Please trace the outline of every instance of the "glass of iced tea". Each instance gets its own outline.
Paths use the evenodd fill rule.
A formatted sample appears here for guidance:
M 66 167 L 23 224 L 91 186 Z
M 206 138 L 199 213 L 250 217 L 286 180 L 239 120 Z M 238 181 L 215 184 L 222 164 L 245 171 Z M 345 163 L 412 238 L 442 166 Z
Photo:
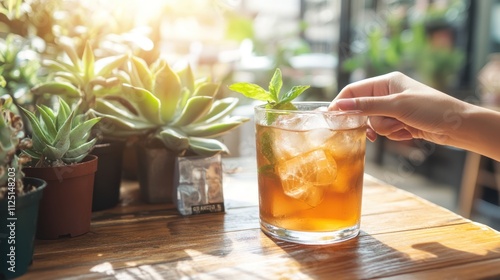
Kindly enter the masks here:
M 360 223 L 365 151 L 366 117 L 355 111 L 349 112 L 327 111 L 328 102 L 294 102 L 295 110 L 268 109 L 265 104 L 255 107 L 256 138 L 256 149 L 258 170 L 259 204 L 261 229 L 269 236 L 287 241 L 304 244 L 330 244 L 350 239 L 358 235 Z

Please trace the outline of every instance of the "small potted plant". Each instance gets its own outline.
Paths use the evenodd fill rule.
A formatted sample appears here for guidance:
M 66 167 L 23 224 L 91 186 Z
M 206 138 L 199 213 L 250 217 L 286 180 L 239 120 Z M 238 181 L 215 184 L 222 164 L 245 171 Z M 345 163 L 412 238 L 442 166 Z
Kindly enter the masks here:
M 24 138 L 23 125 L 21 117 L 9 110 L 13 99 L 9 96 L 3 96 L 0 100 L 0 253 L 0 261 L 2 265 L 0 271 L 0 278 L 7 279 L 18 277 L 25 273 L 32 261 L 39 204 L 46 183 L 42 179 L 25 177 L 21 167 L 31 159 L 25 155 L 17 156 L 18 152 L 31 146 L 31 140 Z
M 113 100 L 96 100 L 96 115 L 101 117 L 123 133 L 136 133 L 141 130 L 141 136 L 138 146 L 138 175 L 143 199 L 148 203 L 171 202 L 173 191 L 174 165 L 176 157 L 192 155 L 203 156 L 212 156 L 219 153 L 229 153 L 227 147 L 221 142 L 215 138 L 239 126 L 249 119 L 236 116 L 229 115 L 238 103 L 238 99 L 232 97 L 220 99 L 215 98 L 220 86 L 205 78 L 195 79 L 191 68 L 187 66 L 178 71 L 174 71 L 164 60 L 158 60 L 149 67 L 143 60 L 133 56 L 127 65 L 128 81 L 123 86 L 122 95 L 130 102 L 125 105 Z
M 55 111 L 44 105 L 37 106 L 38 116 L 23 108 L 23 110 L 33 129 L 32 139 L 33 143 L 32 147 L 22 151 L 32 158 L 31 164 L 22 170 L 29 176 L 41 178 L 48 183 L 41 203 L 37 234 L 39 239 L 56 239 L 62 236 L 77 236 L 88 232 L 90 228 L 94 176 L 97 169 L 97 157 L 89 154 L 96 142 L 96 138 L 90 139 L 92 127 L 98 122 L 100 118 L 89 118 L 86 114 L 77 114 L 78 108 L 71 108 L 63 99 L 59 97 L 59 110 Z
M 79 113 L 87 113 L 91 108 L 95 109 L 97 100 L 109 98 L 113 99 L 120 98 L 121 80 L 114 74 L 127 59 L 127 55 L 118 55 L 96 58 L 89 42 L 86 42 L 82 57 L 79 56 L 71 38 L 61 36 L 57 41 L 67 60 L 59 59 L 45 60 L 44 64 L 50 71 L 53 78 L 32 88 L 32 92 L 36 95 L 58 95 L 80 103 Z M 98 140 L 92 153 L 98 157 L 98 170 L 95 176 L 93 202 L 93 210 L 97 211 L 113 207 L 118 203 L 120 190 L 123 152 L 127 138 L 123 137 L 116 133 L 103 134 L 99 126 L 107 126 L 107 122 L 100 122 L 93 131 Z

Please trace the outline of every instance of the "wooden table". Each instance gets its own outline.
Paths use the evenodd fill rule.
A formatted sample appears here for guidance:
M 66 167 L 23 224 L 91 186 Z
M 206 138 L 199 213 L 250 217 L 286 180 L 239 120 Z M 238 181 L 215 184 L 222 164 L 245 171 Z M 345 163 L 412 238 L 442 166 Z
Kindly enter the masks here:
M 366 175 L 364 185 L 362 232 L 357 238 L 338 244 L 322 246 L 310 246 L 294 244 L 271 239 L 262 233 L 259 227 L 256 175 L 252 158 L 245 161 L 225 159 L 225 170 L 233 170 L 234 174 L 225 174 L 224 192 L 226 205 L 226 213 L 181 216 L 172 205 L 146 205 L 139 200 L 137 182 L 123 182 L 121 205 L 111 209 L 94 213 L 90 232 L 82 236 L 51 241 L 37 240 L 33 265 L 21 279 L 91 278 L 130 279 L 358 279 L 374 278 L 415 279 L 467 279 L 500 276 L 500 233 L 486 226 L 473 222 L 411 194 Z

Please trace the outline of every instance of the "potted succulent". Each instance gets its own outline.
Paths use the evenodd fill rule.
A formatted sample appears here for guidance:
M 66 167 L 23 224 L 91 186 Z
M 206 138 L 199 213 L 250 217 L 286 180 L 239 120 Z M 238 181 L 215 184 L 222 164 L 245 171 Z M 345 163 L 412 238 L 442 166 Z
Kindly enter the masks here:
M 22 170 L 22 165 L 31 159 L 25 155 L 17 156 L 18 152 L 31 146 L 31 140 L 24 138 L 22 118 L 9 109 L 12 104 L 12 98 L 6 95 L 0 99 L 0 252 L 1 250 L 0 261 L 2 265 L 0 271 L 0 278 L 7 279 L 18 277 L 25 273 L 32 262 L 39 204 L 46 182 L 37 178 L 24 177 Z
M 94 176 L 97 169 L 97 157 L 89 154 L 96 142 L 96 138 L 90 139 L 92 127 L 98 122 L 100 118 L 90 118 L 84 114 L 78 114 L 78 107 L 72 108 L 61 98 L 59 98 L 59 110 L 55 111 L 44 105 L 37 106 L 38 116 L 26 109 L 22 108 L 33 129 L 32 139 L 33 143 L 32 147 L 22 151 L 33 159 L 28 167 L 22 169 L 28 176 L 42 178 L 48 183 L 40 207 L 37 235 L 39 239 L 56 239 L 62 236 L 77 236 L 88 232 L 90 228 Z
M 138 175 L 143 199 L 148 203 L 172 202 L 174 167 L 175 159 L 179 156 L 195 155 L 200 156 L 212 156 L 219 153 L 229 153 L 227 147 L 221 142 L 215 138 L 239 126 L 249 119 L 236 116 L 230 116 L 231 111 L 237 106 L 238 99 L 231 97 L 220 99 L 215 98 L 220 86 L 206 79 L 196 79 L 189 65 L 175 72 L 162 58 L 149 66 L 141 59 L 133 56 L 127 64 L 128 80 L 123 86 L 122 95 L 131 102 L 125 105 L 113 100 L 97 100 L 95 114 L 101 117 L 125 134 L 140 132 L 141 138 L 138 144 Z
M 57 39 L 58 44 L 64 51 L 67 61 L 55 60 L 44 60 L 44 66 L 51 70 L 52 79 L 46 82 L 33 87 L 31 91 L 38 95 L 48 94 L 53 95 L 59 95 L 65 98 L 75 100 L 81 103 L 79 107 L 80 113 L 85 113 L 96 106 L 97 100 L 108 98 L 120 98 L 121 80 L 112 74 L 127 60 L 127 55 L 116 55 L 97 59 L 89 42 L 86 43 L 82 56 L 78 55 L 73 40 L 64 36 Z M 99 126 L 107 126 L 106 122 L 100 122 L 93 131 L 99 140 L 91 154 L 98 156 L 98 170 L 95 175 L 92 210 L 96 211 L 113 207 L 118 203 L 121 178 L 122 157 L 126 139 L 121 137 L 116 133 L 103 134 L 102 131 L 109 131 L 100 129 Z

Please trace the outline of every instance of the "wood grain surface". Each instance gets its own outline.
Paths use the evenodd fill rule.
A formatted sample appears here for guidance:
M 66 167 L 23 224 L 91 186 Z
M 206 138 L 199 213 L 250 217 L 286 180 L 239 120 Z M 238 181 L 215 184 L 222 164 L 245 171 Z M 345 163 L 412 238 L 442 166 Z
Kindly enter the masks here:
M 115 208 L 93 213 L 91 231 L 83 236 L 54 240 L 37 240 L 33 264 L 21 279 L 298 279 L 471 279 L 500 277 L 500 233 L 486 226 L 471 221 L 409 193 L 387 184 L 365 174 L 361 234 L 356 238 L 339 244 L 315 246 L 299 245 L 271 239 L 261 232 L 259 224 L 256 172 L 250 159 L 226 159 L 224 181 L 225 213 L 180 216 L 173 205 L 143 204 L 139 197 L 138 183 L 134 181 L 123 181 L 121 192 L 121 204 Z

